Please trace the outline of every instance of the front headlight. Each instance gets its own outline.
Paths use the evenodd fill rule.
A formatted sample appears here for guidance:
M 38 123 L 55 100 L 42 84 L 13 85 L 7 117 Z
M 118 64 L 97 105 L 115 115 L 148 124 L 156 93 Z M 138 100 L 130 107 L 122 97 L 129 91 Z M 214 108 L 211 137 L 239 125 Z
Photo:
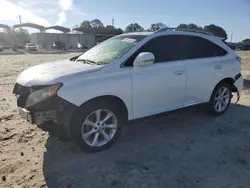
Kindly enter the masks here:
M 60 83 L 56 84 L 52 86 L 47 87 L 39 90 L 37 90 L 31 93 L 28 97 L 26 101 L 26 103 L 25 107 L 29 107 L 48 98 L 55 95 L 57 92 L 62 86 L 62 85 L 63 84 Z

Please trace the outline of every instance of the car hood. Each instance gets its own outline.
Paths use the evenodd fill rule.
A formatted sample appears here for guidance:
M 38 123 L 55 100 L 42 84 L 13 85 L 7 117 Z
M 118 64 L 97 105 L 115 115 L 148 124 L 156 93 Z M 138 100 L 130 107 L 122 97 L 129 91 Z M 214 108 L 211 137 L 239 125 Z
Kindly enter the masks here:
M 49 85 L 61 82 L 63 83 L 63 80 L 68 76 L 78 74 L 84 74 L 97 71 L 101 69 L 104 66 L 102 65 L 85 64 L 82 62 L 76 62 L 68 60 L 58 60 L 60 61 L 56 61 L 38 65 L 29 68 L 24 71 L 19 75 L 16 82 L 24 86 L 45 85 Z

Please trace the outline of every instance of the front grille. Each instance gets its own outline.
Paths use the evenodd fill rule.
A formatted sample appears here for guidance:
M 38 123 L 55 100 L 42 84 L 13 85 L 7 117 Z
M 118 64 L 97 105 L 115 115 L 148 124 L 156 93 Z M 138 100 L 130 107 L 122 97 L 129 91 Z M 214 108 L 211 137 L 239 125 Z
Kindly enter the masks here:
M 24 107 L 28 96 L 29 96 L 30 92 L 30 87 L 26 87 L 21 85 L 17 83 L 16 83 L 13 90 L 13 94 L 14 94 L 18 97 L 17 100 L 17 106 L 22 108 Z

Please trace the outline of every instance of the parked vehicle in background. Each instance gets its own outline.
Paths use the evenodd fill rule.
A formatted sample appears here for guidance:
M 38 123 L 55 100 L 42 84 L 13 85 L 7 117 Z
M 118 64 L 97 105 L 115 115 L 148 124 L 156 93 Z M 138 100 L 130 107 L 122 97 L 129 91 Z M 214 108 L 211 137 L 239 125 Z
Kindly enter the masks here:
M 0 43 L 0 52 L 4 51 L 3 50 L 3 48 Z
M 64 43 L 60 41 L 54 41 L 52 44 L 52 49 L 64 50 L 65 48 L 65 43 Z
M 237 50 L 238 46 L 239 48 L 239 43 L 227 42 L 225 42 L 231 49 L 236 50 Z
M 26 50 L 27 51 L 37 51 L 37 49 L 36 45 L 32 43 L 30 43 L 26 44 L 26 48 L 25 46 Z
M 250 44 L 245 44 L 247 45 L 242 45 L 238 47 L 238 50 L 245 51 L 246 51 L 250 50 Z
M 224 114 L 229 107 L 233 93 L 237 93 L 239 98 L 242 89 L 243 81 L 241 74 L 241 58 L 219 38 L 207 32 L 200 31 L 166 28 L 156 32 L 129 33 L 116 36 L 103 42 L 84 53 L 69 60 L 63 60 L 55 62 L 37 65 L 26 70 L 18 76 L 13 92 L 17 97 L 20 116 L 44 129 L 59 127 L 56 131 L 74 139 L 82 149 L 89 151 L 99 151 L 107 148 L 114 143 L 122 131 L 122 127 L 127 121 L 202 103 L 207 103 L 212 114 L 216 116 Z
M 78 42 L 76 48 L 79 49 L 88 49 L 88 47 L 83 44 L 79 43 Z
M 18 44 L 18 49 L 25 49 L 25 46 L 22 44 Z

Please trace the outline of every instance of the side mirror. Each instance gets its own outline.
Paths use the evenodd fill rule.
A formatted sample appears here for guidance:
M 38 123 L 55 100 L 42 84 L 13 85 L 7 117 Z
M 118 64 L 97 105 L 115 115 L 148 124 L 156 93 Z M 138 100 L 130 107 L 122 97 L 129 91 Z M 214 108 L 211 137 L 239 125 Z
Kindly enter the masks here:
M 143 52 L 139 54 L 134 61 L 133 64 L 134 67 L 137 67 L 145 65 L 153 64 L 155 61 L 155 57 L 153 53 L 147 52 Z

